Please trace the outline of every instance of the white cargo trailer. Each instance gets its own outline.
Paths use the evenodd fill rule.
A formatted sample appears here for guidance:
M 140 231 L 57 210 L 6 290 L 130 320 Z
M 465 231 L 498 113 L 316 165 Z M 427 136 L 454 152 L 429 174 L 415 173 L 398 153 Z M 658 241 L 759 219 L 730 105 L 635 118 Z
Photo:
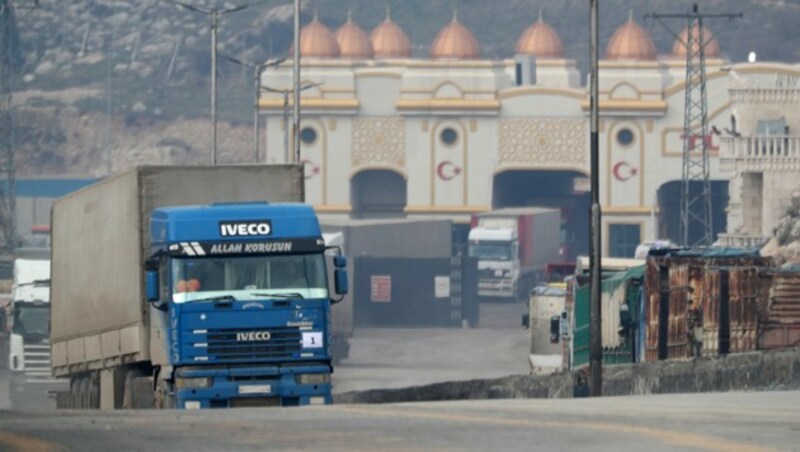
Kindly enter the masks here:
M 242 165 L 209 167 L 145 166 L 112 177 L 58 199 L 52 207 L 52 244 L 51 323 L 52 367 L 55 377 L 72 377 L 72 398 L 77 393 L 86 399 L 82 406 L 121 407 L 126 378 L 131 385 L 129 376 L 147 366 L 167 363 L 167 341 L 163 334 L 167 330 L 154 319 L 164 318 L 154 314 L 154 307 L 146 301 L 143 269 L 150 250 L 149 224 L 151 211 L 158 207 L 208 204 L 222 202 L 265 201 L 270 202 L 301 202 L 305 199 L 302 167 L 298 165 Z

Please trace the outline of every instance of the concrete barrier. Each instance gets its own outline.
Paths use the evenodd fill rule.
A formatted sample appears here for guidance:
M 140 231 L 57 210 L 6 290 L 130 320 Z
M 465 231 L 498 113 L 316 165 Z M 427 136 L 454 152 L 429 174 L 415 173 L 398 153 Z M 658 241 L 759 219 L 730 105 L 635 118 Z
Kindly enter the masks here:
M 608 396 L 750 390 L 800 389 L 800 349 L 743 353 L 711 358 L 605 366 L 603 370 L 603 395 Z M 343 393 L 334 397 L 334 403 L 391 403 L 425 401 L 510 398 L 572 398 L 575 379 L 573 373 L 564 372 L 545 376 L 517 375 L 494 379 L 445 382 L 427 385 L 396 389 L 381 389 Z

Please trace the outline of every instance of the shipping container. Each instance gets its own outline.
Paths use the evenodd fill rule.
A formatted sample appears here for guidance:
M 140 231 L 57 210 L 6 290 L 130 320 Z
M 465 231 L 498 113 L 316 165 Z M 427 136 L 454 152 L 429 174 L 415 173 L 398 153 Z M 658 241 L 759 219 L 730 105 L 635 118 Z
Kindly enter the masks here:
M 638 361 L 640 344 L 638 331 L 641 327 L 643 286 L 645 271 L 645 265 L 638 265 L 625 270 L 607 274 L 601 283 L 601 302 L 602 306 L 601 333 L 603 352 L 603 363 L 608 364 L 616 364 L 629 363 Z M 591 287 L 587 284 L 575 289 L 573 312 L 574 319 L 573 346 L 573 368 L 589 364 L 590 342 L 590 315 Z
M 475 259 L 463 256 L 432 258 L 372 257 L 361 256 L 354 258 L 354 326 L 359 327 L 447 327 L 478 326 L 477 263 Z
M 427 259 L 450 259 L 452 252 L 452 221 L 445 219 L 342 219 L 321 218 L 320 225 L 326 240 L 342 247 L 345 255 L 354 257 L 362 256 L 386 258 Z M 349 341 L 354 332 L 356 303 L 354 302 L 355 290 L 344 296 L 343 300 L 332 307 L 332 347 L 335 363 L 349 356 Z M 356 269 L 357 259 L 348 259 L 349 287 L 358 287 L 356 277 L 365 273 Z

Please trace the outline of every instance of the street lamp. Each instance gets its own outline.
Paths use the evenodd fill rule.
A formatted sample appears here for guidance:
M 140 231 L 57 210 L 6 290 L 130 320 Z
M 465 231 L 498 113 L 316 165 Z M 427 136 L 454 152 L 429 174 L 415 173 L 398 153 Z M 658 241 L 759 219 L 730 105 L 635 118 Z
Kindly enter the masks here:
M 254 124 L 253 128 L 254 132 L 253 138 L 254 158 L 254 163 L 258 163 L 259 159 L 259 130 L 260 126 L 259 115 L 259 95 L 260 79 L 263 72 L 266 68 L 279 65 L 287 58 L 282 58 L 277 60 L 273 60 L 258 64 L 245 62 L 223 54 L 221 57 L 236 64 L 238 64 L 249 68 L 254 69 Z
M 216 8 L 208 10 L 174 0 L 169 0 L 174 4 L 188 10 L 199 13 L 209 15 L 211 20 L 211 106 L 212 128 L 212 145 L 211 149 L 212 157 L 212 164 L 216 166 L 217 160 L 217 110 L 216 106 L 217 84 L 216 76 L 217 60 L 217 36 L 218 20 L 219 16 L 239 11 L 255 5 L 266 3 L 267 0 L 250 3 L 226 9 L 220 9 Z
M 284 163 L 289 163 L 289 134 L 292 133 L 294 136 L 294 131 L 299 128 L 299 124 L 295 124 L 290 133 L 289 127 L 289 111 L 288 104 L 289 94 L 294 92 L 295 94 L 308 89 L 322 85 L 324 83 L 311 83 L 300 86 L 298 90 L 290 89 L 277 89 L 265 86 L 261 88 L 262 90 L 275 93 L 282 94 L 284 102 L 283 105 L 283 116 L 285 128 L 284 131 Z M 294 154 L 293 159 L 299 164 L 299 147 L 298 151 Z M 299 135 L 295 137 L 296 142 L 299 138 Z M 297 143 L 295 147 L 300 146 Z

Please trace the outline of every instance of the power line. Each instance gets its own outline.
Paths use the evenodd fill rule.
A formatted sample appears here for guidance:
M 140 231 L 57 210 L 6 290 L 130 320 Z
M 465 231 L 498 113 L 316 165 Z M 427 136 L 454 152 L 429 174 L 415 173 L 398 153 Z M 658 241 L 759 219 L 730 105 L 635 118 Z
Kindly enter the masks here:
M 212 9 L 205 9 L 175 0 L 168 0 L 173 4 L 190 11 L 207 15 L 210 17 L 211 39 L 211 112 L 212 122 L 211 159 L 212 165 L 217 165 L 217 81 L 216 77 L 217 67 L 217 33 L 219 16 L 240 11 L 249 7 L 267 3 L 267 0 L 258 1 L 223 9 L 216 8 Z
M 255 90 L 254 105 L 253 143 L 254 163 L 258 163 L 259 159 L 259 128 L 260 126 L 259 115 L 260 79 L 263 71 L 269 67 L 276 66 L 284 62 L 287 58 L 283 58 L 276 60 L 270 60 L 259 64 L 246 62 L 227 55 L 221 54 L 220 57 L 234 63 L 254 70 L 254 86 Z
M 283 95 L 284 135 L 284 163 L 290 162 L 289 145 L 289 136 L 291 134 L 295 141 L 299 140 L 299 133 L 296 137 L 295 132 L 296 128 L 293 123 L 290 130 L 288 109 L 289 105 L 288 99 L 290 94 L 294 92 L 294 88 L 284 89 L 277 89 L 266 86 L 261 87 L 262 90 Z M 300 86 L 297 92 L 301 92 L 311 88 L 320 86 L 324 83 L 311 83 Z M 297 150 L 292 161 L 296 163 L 300 162 L 299 154 L 299 150 Z

